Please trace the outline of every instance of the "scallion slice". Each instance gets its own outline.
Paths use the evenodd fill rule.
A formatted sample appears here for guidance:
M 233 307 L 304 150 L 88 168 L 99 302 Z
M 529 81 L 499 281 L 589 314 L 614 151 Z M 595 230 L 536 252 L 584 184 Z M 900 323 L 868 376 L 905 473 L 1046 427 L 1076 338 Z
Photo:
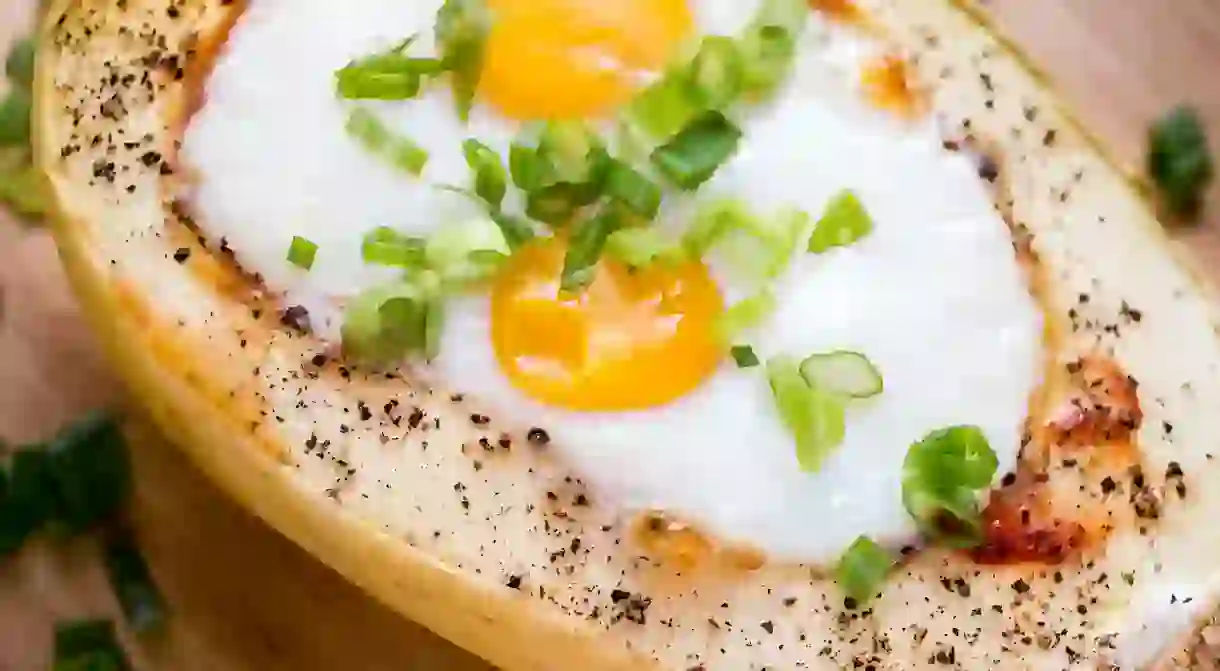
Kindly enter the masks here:
M 788 76 L 793 66 L 796 52 L 795 40 L 793 34 L 784 28 L 772 25 L 765 25 L 748 32 L 741 40 L 739 44 L 742 56 L 742 89 L 747 96 L 756 100 L 770 95 Z
M 675 135 L 705 109 L 701 96 L 688 77 L 685 70 L 676 70 L 667 74 L 640 92 L 632 101 L 624 117 L 624 122 L 656 141 L 664 141 Z
M 366 263 L 410 269 L 419 269 L 424 267 L 425 263 L 424 249 L 427 241 L 421 238 L 405 235 L 389 227 L 383 226 L 374 229 L 364 236 L 361 249 L 363 259 Z
M 508 242 L 500 226 L 489 217 L 473 219 L 443 227 L 428 239 L 425 250 L 426 263 L 429 268 L 438 273 L 442 281 L 460 285 L 465 285 L 487 279 L 511 252 Z
M 847 597 L 854 601 L 857 606 L 866 604 L 878 595 L 881 587 L 890 571 L 896 563 L 894 555 L 866 536 L 860 535 L 848 548 L 841 557 L 836 567 L 836 581 Z
M 883 392 L 883 379 L 878 369 L 866 356 L 857 352 L 840 350 L 831 352 L 814 354 L 806 358 L 801 364 L 801 373 L 811 385 L 835 394 L 856 398 L 867 398 Z
M 463 144 L 463 154 L 468 165 L 474 173 L 474 191 L 477 196 L 487 202 L 495 212 L 499 210 L 507 190 L 507 173 L 499 155 L 489 147 L 474 139 L 467 139 Z
M 689 65 L 690 86 L 697 92 L 704 107 L 710 109 L 723 109 L 735 101 L 741 93 L 743 73 L 742 57 L 736 42 L 731 38 L 723 36 L 710 36 L 703 38 L 698 51 Z
M 428 160 L 428 153 L 409 139 L 390 130 L 377 116 L 367 109 L 355 108 L 349 114 L 346 126 L 346 131 L 367 149 L 381 157 L 397 168 L 416 176 L 421 174 Z
M 536 232 L 528 221 L 520 217 L 506 214 L 502 212 L 491 213 L 491 219 L 500 229 L 510 249 L 515 250 L 533 238 Z
M 740 128 L 718 111 L 707 111 L 695 117 L 669 141 L 653 150 L 650 158 L 655 168 L 675 185 L 684 190 L 694 190 L 711 178 L 715 171 L 735 153 L 741 136 Z
M 778 304 L 774 295 L 769 290 L 765 290 L 738 302 L 726 309 L 717 319 L 715 325 L 716 333 L 723 343 L 729 343 L 745 332 L 758 326 L 775 311 Z
M 36 45 L 34 38 L 27 37 L 15 41 L 10 48 L 5 60 L 5 74 L 14 86 L 28 90 L 32 88 L 35 69 Z
M 924 536 L 953 547 L 973 547 L 980 542 L 982 535 L 979 492 L 990 486 L 998 466 L 998 459 L 979 427 L 962 425 L 944 428 L 932 432 L 910 447 L 904 460 L 902 479 L 902 496 L 904 505 Z
M 137 633 L 146 633 L 157 630 L 163 625 L 167 614 L 167 609 L 163 597 L 153 581 L 149 569 L 132 536 L 127 531 L 112 531 L 106 539 L 105 552 L 105 565 L 112 589 L 122 609 L 126 621 Z
M 436 42 L 441 52 L 443 65 L 450 74 L 454 98 L 460 118 L 464 121 L 468 119 L 482 71 L 484 47 L 491 24 L 491 16 L 485 0 L 446 0 L 436 15 L 434 30 Z
M 730 355 L 734 360 L 738 368 L 750 368 L 758 366 L 761 363 L 752 347 L 747 345 L 739 345 L 730 348 Z
M 48 447 L 49 467 L 57 497 L 55 519 L 71 532 L 78 533 L 88 530 L 117 512 L 125 499 L 130 487 L 130 474 L 125 441 L 120 427 L 114 417 L 102 412 L 94 412 L 68 426 L 53 439 Z
M 412 42 L 411 38 L 391 50 L 355 60 L 335 72 L 336 91 L 339 97 L 346 99 L 405 100 L 415 98 L 425 77 L 438 75 L 445 70 L 440 59 L 407 57 L 405 52 Z
M 55 482 L 52 476 L 49 454 L 43 447 L 37 446 L 20 448 L 14 453 L 11 461 L 7 492 L 0 491 L 0 557 L 19 549 L 27 538 L 44 527 L 56 514 Z M 5 479 L 4 471 L 0 468 L 0 480 Z
M 622 214 L 615 207 L 605 207 L 598 214 L 577 225 L 569 241 L 561 277 L 560 290 L 566 292 L 579 292 L 590 284 L 594 277 L 596 265 L 603 252 L 609 236 L 621 226 Z
M 437 298 L 433 292 L 418 284 L 402 282 L 391 286 L 375 288 L 359 295 L 347 306 L 341 331 L 344 351 L 355 359 L 375 364 L 388 364 L 412 354 L 436 355 L 430 349 L 428 322 L 430 318 L 435 319 L 439 307 L 435 305 Z
M 633 268 L 644 267 L 659 259 L 667 257 L 681 258 L 681 253 L 672 245 L 655 229 L 643 227 L 630 227 L 614 231 L 606 241 L 605 253 L 611 258 Z
M 752 27 L 756 28 L 770 26 L 783 29 L 792 35 L 797 36 L 802 33 L 807 23 L 812 10 L 807 0 L 763 0 L 752 22 Z
M 315 260 L 318 248 L 317 244 L 306 238 L 299 236 L 293 236 L 287 255 L 287 260 L 293 265 L 305 270 L 311 270 Z
M 532 219 L 555 226 L 563 225 L 569 222 L 582 207 L 592 204 L 599 194 L 593 185 L 562 182 L 549 185 L 527 194 L 526 201 L 526 215 Z
M 54 638 L 54 654 L 53 671 L 129 671 L 130 664 L 118 640 L 113 622 L 99 619 L 70 621 L 56 624 Z
M 625 162 L 610 158 L 606 169 L 604 187 L 605 195 L 623 204 L 635 214 L 649 220 L 655 218 L 660 206 L 662 198 L 661 188 Z
M 32 105 L 31 95 L 23 89 L 13 88 L 0 103 L 0 147 L 13 146 L 27 146 L 30 140 Z
M 538 157 L 543 163 L 546 178 L 545 183 L 560 183 L 583 184 L 597 181 L 600 169 L 604 167 L 605 153 L 604 144 L 585 123 L 578 121 L 548 121 L 540 132 L 536 152 Z
M 699 258 L 732 234 L 740 237 L 730 249 L 730 256 L 738 269 L 755 278 L 770 279 L 778 276 L 788 267 L 801 235 L 807 228 L 809 215 L 798 209 L 785 209 L 768 218 L 762 218 L 749 211 L 745 204 L 738 200 L 728 199 L 711 202 L 700 208 L 682 241 L 683 247 L 692 258 Z
M 817 223 L 809 240 L 807 250 L 812 253 L 822 253 L 834 247 L 849 245 L 870 233 L 872 229 L 872 219 L 856 195 L 851 190 L 843 190 L 836 194 L 831 200 Z
M 810 386 L 801 374 L 798 362 L 788 357 L 775 357 L 766 363 L 767 376 L 781 420 L 796 440 L 796 456 L 801 469 L 805 471 L 817 471 L 826 457 L 843 441 L 845 434 L 845 405 L 840 397 Z

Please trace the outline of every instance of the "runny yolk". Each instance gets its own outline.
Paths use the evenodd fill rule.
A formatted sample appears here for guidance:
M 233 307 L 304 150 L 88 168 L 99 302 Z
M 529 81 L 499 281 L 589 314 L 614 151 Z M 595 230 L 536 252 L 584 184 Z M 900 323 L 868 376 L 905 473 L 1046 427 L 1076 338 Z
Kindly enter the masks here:
M 606 114 L 629 99 L 639 83 L 641 74 L 662 69 L 692 30 L 693 19 L 685 0 L 488 0 L 495 19 L 485 49 L 479 93 L 505 116 L 522 120 L 593 117 Z
M 498 363 L 515 388 L 548 405 L 583 411 L 621 411 L 659 406 L 688 393 L 713 374 L 724 353 L 714 333 L 714 321 L 724 306 L 717 288 L 706 267 L 698 261 L 672 265 L 660 264 L 634 271 L 609 260 L 600 261 L 591 284 L 581 294 L 559 294 L 559 282 L 566 246 L 561 239 L 536 240 L 514 253 L 493 284 L 491 295 L 491 336 Z

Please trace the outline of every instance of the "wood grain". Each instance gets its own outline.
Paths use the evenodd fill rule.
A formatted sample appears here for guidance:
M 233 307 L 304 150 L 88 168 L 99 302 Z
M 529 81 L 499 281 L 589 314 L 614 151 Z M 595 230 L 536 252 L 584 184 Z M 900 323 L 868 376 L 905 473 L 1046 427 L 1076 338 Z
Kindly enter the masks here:
M 170 628 L 159 638 L 132 646 L 140 669 L 231 671 L 429 670 L 480 671 L 487 667 L 388 611 L 221 496 L 176 452 L 138 428 L 134 448 L 137 482 L 134 517 L 142 546 L 175 612 Z M 1001 26 L 1051 74 L 1067 103 L 1132 166 L 1140 164 L 1146 124 L 1175 102 L 1195 104 L 1207 120 L 1220 155 L 1220 82 L 1213 73 L 1220 60 L 1220 3 L 1210 0 L 994 0 L 986 4 Z M 40 439 L 84 409 L 118 401 L 118 390 L 99 359 L 60 274 L 53 246 L 44 233 L 0 220 L 0 438 L 15 442 Z M 53 622 L 61 618 L 114 613 L 115 606 L 97 564 L 95 547 L 88 540 L 62 544 L 42 542 L 0 568 L 0 671 L 38 671 L 47 668 Z M 1214 192 L 1209 225 L 1179 234 L 1206 268 L 1220 259 L 1220 200 Z M 22 30 L 29 0 L 0 0 L 0 46 Z

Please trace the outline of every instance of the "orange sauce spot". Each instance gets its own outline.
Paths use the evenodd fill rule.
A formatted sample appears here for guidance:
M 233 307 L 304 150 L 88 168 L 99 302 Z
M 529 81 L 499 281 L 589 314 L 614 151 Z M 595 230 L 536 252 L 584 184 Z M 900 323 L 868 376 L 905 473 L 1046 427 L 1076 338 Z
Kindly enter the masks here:
M 539 239 L 515 253 L 491 287 L 491 337 L 500 367 L 516 388 L 542 403 L 575 410 L 596 411 L 636 410 L 662 405 L 688 393 L 713 374 L 724 352 L 714 334 L 714 321 L 724 306 L 717 287 L 703 263 L 659 264 L 635 272 L 605 259 L 596 267 L 594 279 L 585 291 L 571 296 L 558 290 L 567 245 L 560 239 Z
M 880 58 L 866 67 L 862 76 L 862 82 L 868 99 L 879 108 L 891 111 L 905 117 L 915 117 L 923 108 L 922 97 L 913 84 L 909 66 L 906 60 L 898 56 L 890 54 Z
M 809 5 L 812 9 L 826 14 L 836 19 L 844 21 L 860 21 L 863 17 L 863 11 L 851 0 L 809 0 Z
M 611 3 L 598 0 L 490 0 L 496 19 L 487 41 L 479 92 L 505 116 L 522 120 L 590 117 L 604 115 L 629 100 L 636 89 L 640 74 L 662 69 L 692 30 L 693 19 L 685 0 L 617 0 Z

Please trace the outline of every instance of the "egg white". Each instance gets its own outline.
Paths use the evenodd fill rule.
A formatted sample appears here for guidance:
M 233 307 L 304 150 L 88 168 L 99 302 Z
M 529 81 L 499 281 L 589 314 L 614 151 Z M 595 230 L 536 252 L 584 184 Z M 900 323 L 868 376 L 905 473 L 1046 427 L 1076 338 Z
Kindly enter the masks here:
M 932 429 L 959 422 L 982 426 L 999 457 L 1002 472 L 1013 468 L 1030 392 L 1037 381 L 1041 318 L 1014 258 L 1010 238 L 967 158 L 946 153 L 931 122 L 908 128 L 862 102 L 856 89 L 861 63 L 878 45 L 815 19 L 800 46 L 797 73 L 775 100 L 744 115 L 742 148 L 694 198 L 671 198 L 662 214 L 663 226 L 679 225 L 706 198 L 738 197 L 762 213 L 793 205 L 816 215 L 839 188 L 855 189 L 876 222 L 872 235 L 852 246 L 820 255 L 801 254 L 774 287 L 781 308 L 771 321 L 747 338 L 762 357 L 850 348 L 869 355 L 885 376 L 885 393 L 850 407 L 846 440 L 817 474 L 798 470 L 792 439 L 780 423 L 762 371 L 725 365 L 696 391 L 664 407 L 632 413 L 576 413 L 545 406 L 518 393 L 500 371 L 491 347 L 487 297 L 473 296 L 450 303 L 439 359 L 430 372 L 446 386 L 472 395 L 523 426 L 546 426 L 559 450 L 603 499 L 624 509 L 661 509 L 698 524 L 718 536 L 756 546 L 773 556 L 813 562 L 831 562 L 858 534 L 896 545 L 910 541 L 915 531 L 900 502 L 900 470 L 908 446 Z M 415 180 L 381 164 L 343 133 L 346 104 L 334 98 L 332 72 L 349 60 L 417 35 L 420 53 L 430 53 L 432 20 L 440 1 L 369 0 L 353 3 L 266 1 L 252 3 L 209 81 L 206 104 L 192 122 L 182 151 L 201 177 L 193 202 L 208 233 L 225 237 L 244 267 L 261 272 L 268 286 L 309 309 L 319 335 L 335 338 L 341 321 L 340 300 L 393 277 L 395 272 L 360 262 L 362 234 L 381 224 L 420 234 L 480 213 L 473 203 L 435 187 L 471 179 L 459 145 L 473 135 L 505 155 L 518 126 L 478 107 L 464 128 L 444 87 L 434 87 L 412 102 L 377 104 L 377 113 L 431 153 L 423 178 Z M 734 34 L 752 17 L 757 2 L 692 0 L 701 33 Z M 309 274 L 289 266 L 283 257 L 294 234 L 319 243 L 318 259 Z M 754 289 L 715 257 L 711 269 L 729 301 Z

